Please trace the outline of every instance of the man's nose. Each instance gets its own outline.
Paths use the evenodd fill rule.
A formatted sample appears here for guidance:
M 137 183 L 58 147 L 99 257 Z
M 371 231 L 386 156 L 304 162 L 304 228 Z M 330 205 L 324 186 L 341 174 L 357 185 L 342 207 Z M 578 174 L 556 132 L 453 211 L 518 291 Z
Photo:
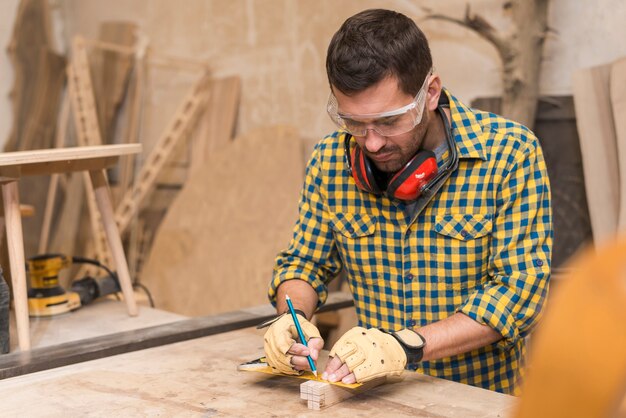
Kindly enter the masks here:
M 368 152 L 375 153 L 379 151 L 385 144 L 386 142 L 385 138 L 373 129 L 372 128 L 368 128 L 365 135 L 365 147 Z

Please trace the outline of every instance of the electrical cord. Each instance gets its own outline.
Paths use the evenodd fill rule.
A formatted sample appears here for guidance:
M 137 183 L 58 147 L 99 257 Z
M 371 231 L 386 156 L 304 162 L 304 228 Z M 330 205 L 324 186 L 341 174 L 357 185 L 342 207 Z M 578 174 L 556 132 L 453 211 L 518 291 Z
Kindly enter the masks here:
M 110 269 L 105 265 L 101 263 L 97 260 L 85 257 L 73 256 L 72 258 L 72 262 L 77 263 L 81 263 L 90 264 L 98 267 L 103 269 L 114 279 L 119 282 L 117 274 Z M 133 288 L 140 288 L 146 295 L 149 301 L 150 307 L 154 308 L 155 306 L 154 300 L 148 288 L 144 285 L 138 282 L 133 283 Z M 115 294 L 118 300 L 121 300 L 118 294 Z
M 148 298 L 150 306 L 150 307 L 155 308 L 155 304 L 152 296 L 148 288 L 144 285 L 138 282 L 135 282 L 133 285 L 134 289 L 136 287 L 142 289 Z
M 72 261 L 73 263 L 77 263 L 90 264 L 96 266 L 105 270 L 110 276 L 116 280 L 118 280 L 118 278 L 117 274 L 108 268 L 108 267 L 101 263 L 97 260 L 89 258 L 76 256 L 72 256 Z

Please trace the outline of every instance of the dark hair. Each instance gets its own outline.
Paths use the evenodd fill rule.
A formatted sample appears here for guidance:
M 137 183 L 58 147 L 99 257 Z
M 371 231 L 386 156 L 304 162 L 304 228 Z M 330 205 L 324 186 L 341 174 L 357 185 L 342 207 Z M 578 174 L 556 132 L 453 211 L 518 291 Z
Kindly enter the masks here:
M 408 94 L 416 95 L 432 65 L 432 58 L 426 37 L 413 21 L 403 14 L 383 9 L 370 9 L 359 13 L 347 19 L 333 37 L 328 48 L 326 63 L 327 74 L 330 84 L 343 93 L 348 95 L 365 90 L 388 76 L 396 76 L 402 91 Z

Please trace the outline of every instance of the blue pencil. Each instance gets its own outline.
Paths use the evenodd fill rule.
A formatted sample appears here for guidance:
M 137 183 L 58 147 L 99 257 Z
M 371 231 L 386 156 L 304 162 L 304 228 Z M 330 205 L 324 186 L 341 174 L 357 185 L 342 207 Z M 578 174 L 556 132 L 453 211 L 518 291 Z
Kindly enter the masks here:
M 286 300 L 289 310 L 291 314 L 299 336 L 299 338 L 302 344 L 308 347 L 307 341 L 305 337 L 297 317 L 296 313 L 292 304 L 291 300 L 287 294 L 286 296 Z M 314 362 L 309 354 L 307 357 L 312 372 L 317 378 L 317 371 Z

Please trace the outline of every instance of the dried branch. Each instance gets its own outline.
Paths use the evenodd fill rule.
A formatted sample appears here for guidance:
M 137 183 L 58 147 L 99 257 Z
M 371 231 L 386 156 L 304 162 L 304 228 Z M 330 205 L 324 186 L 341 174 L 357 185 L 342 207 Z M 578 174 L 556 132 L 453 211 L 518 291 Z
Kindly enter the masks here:
M 543 45 L 547 35 L 556 32 L 547 25 L 547 12 L 549 0 L 503 0 L 503 7 L 506 13 L 510 14 L 512 30 L 505 35 L 496 30 L 484 17 L 471 12 L 468 4 L 463 18 L 457 18 L 446 15 L 434 13 L 429 9 L 421 7 L 425 15 L 421 20 L 434 19 L 450 22 L 471 30 L 490 43 L 496 48 L 502 63 L 503 98 L 501 111 L 502 115 L 532 128 L 534 123 L 539 93 L 539 78 Z
M 424 19 L 428 19 L 441 20 L 457 24 L 474 31 L 479 35 L 491 43 L 497 50 L 503 62 L 506 62 L 510 57 L 513 52 L 511 43 L 497 32 L 495 28 L 483 17 L 477 14 L 471 14 L 469 3 L 466 7 L 465 17 L 460 19 L 445 15 L 433 13 L 426 15 Z

